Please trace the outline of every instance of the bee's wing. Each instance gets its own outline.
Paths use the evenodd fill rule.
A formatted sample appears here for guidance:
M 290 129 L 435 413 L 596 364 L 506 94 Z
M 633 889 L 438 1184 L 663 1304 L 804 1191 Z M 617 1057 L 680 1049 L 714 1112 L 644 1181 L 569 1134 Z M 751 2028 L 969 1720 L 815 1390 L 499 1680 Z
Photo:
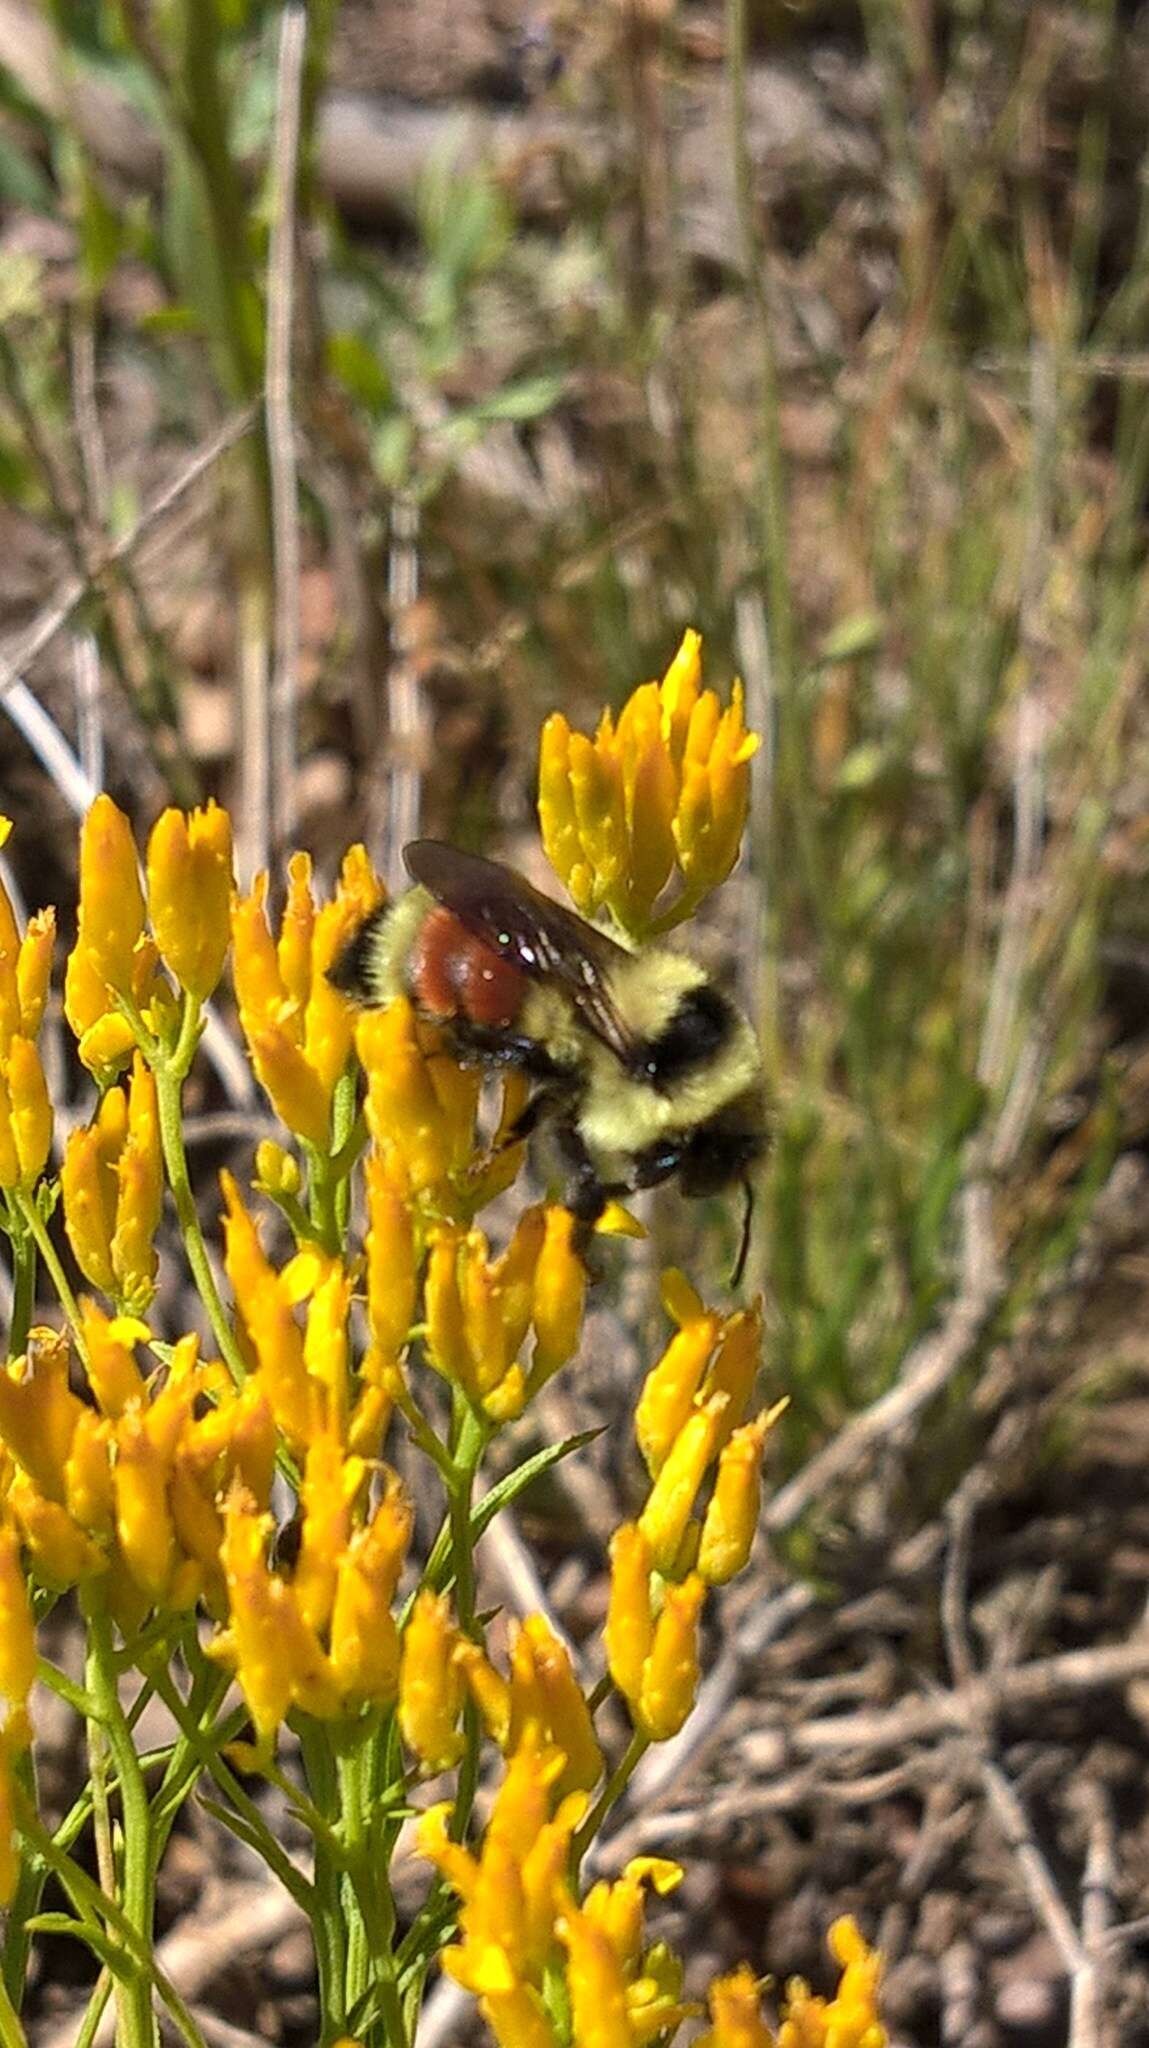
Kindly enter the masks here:
M 469 931 L 530 979 L 556 985 L 576 1004 L 584 1024 L 619 1060 L 626 1061 L 634 1044 L 611 999 L 608 984 L 611 967 L 629 959 L 625 950 L 574 912 L 545 896 L 512 869 L 434 840 L 424 839 L 407 844 L 403 857 L 411 877 L 454 914 Z

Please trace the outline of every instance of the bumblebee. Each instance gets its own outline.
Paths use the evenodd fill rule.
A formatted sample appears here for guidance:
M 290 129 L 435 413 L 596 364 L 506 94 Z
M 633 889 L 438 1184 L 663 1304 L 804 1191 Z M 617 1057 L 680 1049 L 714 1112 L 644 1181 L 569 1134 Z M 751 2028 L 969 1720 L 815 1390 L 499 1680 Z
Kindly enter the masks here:
M 750 1023 L 693 959 L 661 947 L 632 952 L 504 866 L 426 838 L 407 845 L 403 856 L 415 887 L 365 920 L 331 968 L 333 984 L 364 1006 L 381 1006 L 406 993 L 421 1016 L 439 1026 L 452 1053 L 463 1062 L 518 1068 L 535 1086 L 508 1140 L 519 1140 L 545 1124 L 552 1130 L 568 1172 L 567 1204 L 588 1230 L 612 1199 L 677 1178 L 685 1196 L 702 1197 L 741 1181 L 747 1199 L 735 1285 L 745 1264 L 752 1202 L 751 1168 L 765 1148 L 765 1105 L 760 1050 Z

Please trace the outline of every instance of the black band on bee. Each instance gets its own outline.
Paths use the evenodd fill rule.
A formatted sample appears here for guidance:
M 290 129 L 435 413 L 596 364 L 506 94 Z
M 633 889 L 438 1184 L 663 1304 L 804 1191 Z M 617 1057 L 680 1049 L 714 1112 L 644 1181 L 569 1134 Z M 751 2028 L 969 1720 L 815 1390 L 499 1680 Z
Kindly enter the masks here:
M 327 972 L 327 978 L 336 989 L 362 1003 L 369 1004 L 378 1000 L 373 988 L 373 973 L 380 929 L 388 914 L 389 907 L 384 907 L 366 918 L 339 953 Z
M 726 998 L 708 983 L 684 993 L 669 1023 L 656 1036 L 639 1043 L 629 1064 L 632 1072 L 662 1092 L 670 1088 L 691 1069 L 712 1060 L 728 1041 L 735 1027 L 735 1013 Z

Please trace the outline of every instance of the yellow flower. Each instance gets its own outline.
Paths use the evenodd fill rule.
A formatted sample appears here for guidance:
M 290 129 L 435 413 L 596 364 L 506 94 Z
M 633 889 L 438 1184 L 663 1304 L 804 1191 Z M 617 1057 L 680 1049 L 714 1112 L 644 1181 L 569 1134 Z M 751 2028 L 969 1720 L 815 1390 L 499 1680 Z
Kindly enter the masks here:
M 345 1459 L 340 1445 L 332 1436 L 321 1435 L 308 1446 L 300 1494 L 302 1525 L 298 1558 L 291 1578 L 297 1609 L 309 1626 L 317 1631 L 325 1630 L 330 1618 L 340 1561 L 345 1555 L 351 1532 L 351 1508 L 366 1479 L 366 1470 L 360 1458 Z
M 558 2038 L 548 2017 L 539 1994 L 533 1987 L 525 1984 L 516 1984 L 506 1991 L 489 1993 L 480 2000 L 480 2009 L 492 2032 L 499 2048 L 558 2048 Z
M 162 1209 L 163 1169 L 154 1077 L 137 1052 L 128 1095 L 118 1086 L 106 1090 L 92 1124 L 69 1134 L 61 1176 L 65 1228 L 76 1260 L 88 1281 L 134 1314 L 144 1313 L 154 1295 L 157 1258 L 153 1242 Z
M 604 1633 L 609 1669 L 615 1684 L 633 1708 L 640 1698 L 644 1671 L 653 1640 L 653 1615 L 650 1584 L 652 1564 L 649 1546 L 637 1524 L 624 1524 L 615 1532 L 610 1545 L 611 1577 L 609 1605 Z
M 666 1859 L 642 1857 L 631 1859 L 620 1878 L 612 1883 L 602 1880 L 592 1887 L 584 1902 L 585 1915 L 605 1933 L 626 1976 L 631 1979 L 640 1966 L 643 1934 L 644 1886 L 648 1884 L 661 1896 L 668 1896 L 681 1882 L 685 1873 L 681 1866 Z
M 86 815 L 81 832 L 79 928 L 77 951 L 82 950 L 108 990 L 124 995 L 133 993 L 136 967 L 136 950 L 144 934 L 145 908 L 130 821 L 107 794 L 99 795 Z
M 575 1219 L 567 1209 L 552 1204 L 545 1209 L 545 1230 L 534 1273 L 532 1300 L 532 1323 L 536 1337 L 531 1365 L 530 1390 L 531 1394 L 570 1359 L 577 1347 L 581 1331 L 587 1283 L 587 1268 L 574 1246 Z
M 511 1688 L 509 1682 L 496 1670 L 476 1643 L 463 1639 L 455 1646 L 455 1662 L 462 1673 L 487 1733 L 505 1753 L 510 1747 Z
M 483 1231 L 442 1224 L 433 1233 L 425 1287 L 429 1361 L 448 1379 L 462 1387 L 473 1404 L 499 1422 L 517 1416 L 540 1384 L 564 1363 L 577 1343 L 586 1285 L 585 1269 L 573 1249 L 573 1220 L 565 1210 L 531 1208 L 523 1212 L 505 1252 L 492 1261 Z M 520 1353 L 533 1326 L 536 1340 L 529 1369 L 520 1360 Z
M 82 829 L 80 855 L 80 897 L 76 943 L 66 963 L 64 1013 L 77 1040 L 80 1059 L 103 1087 L 126 1061 L 135 1043 L 134 1030 L 116 998 L 130 1002 L 154 1031 L 169 1022 L 172 1006 L 171 988 L 159 971 L 157 947 L 144 928 L 144 903 L 130 823 L 109 797 L 101 794 L 89 810 Z
M 229 906 L 232 883 L 232 835 L 229 815 L 213 802 L 186 814 L 173 808 L 164 811 L 151 832 L 147 856 L 148 908 L 160 955 L 178 983 L 197 999 L 206 1000 L 218 982 L 229 941 Z
M 126 1139 L 116 1162 L 117 1191 L 115 1225 L 110 1250 L 118 1297 L 132 1313 L 142 1314 L 154 1296 L 158 1260 L 153 1241 L 160 1222 L 163 1194 L 163 1164 L 155 1078 L 137 1053 L 134 1063 L 128 1099 Z
M 652 1478 L 658 1474 L 693 1408 L 703 1375 L 723 1324 L 715 1311 L 707 1311 L 682 1275 L 673 1270 L 664 1275 L 663 1298 L 670 1314 L 681 1325 L 646 1379 L 635 1412 L 635 1436 Z
M 567 1976 L 571 2008 L 573 2038 L 581 2048 L 635 2048 L 636 2038 L 630 2023 L 627 2000 L 627 1988 L 623 1970 L 608 1935 L 585 1913 L 571 1904 L 560 1921 L 558 1932 L 568 1952 Z
M 226 1211 L 223 1221 L 225 1269 L 232 1286 L 245 1358 L 256 1363 L 275 1419 L 294 1451 L 305 1447 L 311 1432 L 311 1415 L 303 1359 L 302 1335 L 280 1281 L 263 1250 L 255 1222 L 247 1212 L 234 1179 L 225 1171 L 220 1176 Z
M 411 1502 L 399 1482 L 392 1476 L 369 1524 L 356 1531 L 339 1561 L 330 1632 L 331 1663 L 345 1702 L 353 1708 L 364 1702 L 387 1704 L 397 1696 L 400 1655 L 399 1635 L 391 1608 L 414 1517 Z
M 636 1712 L 637 1723 L 653 1741 L 663 1741 L 678 1733 L 693 1706 L 698 1684 L 698 1618 L 707 1587 L 695 1573 L 679 1584 L 665 1586 L 662 1609 L 655 1624 L 652 1646 L 644 1670 Z
M 20 1565 L 20 1541 L 15 1527 L 6 1518 L 0 1525 L 0 1698 L 4 1702 L 3 1736 L 24 1746 L 29 1739 L 28 1702 L 36 1674 L 36 1644 L 27 1586 Z
M 593 740 L 572 730 L 560 712 L 550 715 L 542 734 L 539 769 L 539 817 L 546 854 L 580 910 L 589 917 L 604 909 L 635 938 L 666 930 L 690 914 L 705 894 L 726 878 L 736 859 L 749 803 L 749 763 L 760 742 L 744 727 L 741 685 L 734 684 L 730 707 L 723 713 L 714 692 L 700 690 L 700 636 L 688 631 L 661 684 L 649 683 L 636 689 L 615 721 L 605 712 Z M 669 908 L 656 908 L 677 872 L 677 887 Z
M 844 1915 L 832 1924 L 827 1942 L 842 1971 L 836 1995 L 829 2001 L 812 1995 L 802 1979 L 792 1979 L 789 1983 L 777 2048 L 886 2048 L 888 2036 L 878 2014 L 877 2001 L 882 1967 L 880 1954 L 869 1949 L 852 1918 Z
M 769 1431 L 787 1404 L 784 1400 L 734 1432 L 720 1454 L 714 1490 L 703 1521 L 697 1564 L 700 1575 L 711 1585 L 724 1584 L 747 1564 L 758 1520 L 762 1452 Z
M 34 1038 L 39 1031 L 46 1004 L 55 935 L 55 911 L 49 908 L 38 913 L 30 919 L 20 945 L 16 965 L 16 1028 L 27 1038 Z
M 35 1328 L 29 1334 L 27 1352 L 0 1370 L 0 1439 L 40 1493 L 58 1501 L 64 1498 L 64 1471 L 83 1404 L 69 1386 L 70 1351 L 66 1338 L 51 1329 Z
M 716 1453 L 719 1426 L 728 1401 L 724 1394 L 716 1394 L 689 1414 L 662 1465 L 638 1522 L 650 1547 L 655 1567 L 664 1574 L 673 1574 L 679 1562 L 698 1489 Z
M 10 1040 L 4 1060 L 0 1064 L 0 1186 L 7 1188 L 18 1186 L 31 1187 L 43 1170 L 50 1153 L 53 1121 L 52 1108 L 38 1051 L 33 1042 L 18 1033 Z
M 23 1472 L 15 1473 L 8 1494 L 8 1505 L 28 1546 L 35 1575 L 42 1584 L 61 1591 L 107 1571 L 107 1557 L 103 1548 L 91 1539 L 61 1504 L 40 1494 Z
M 277 946 L 266 920 L 267 877 L 258 876 L 250 895 L 237 899 L 232 908 L 233 970 L 241 1024 L 258 1077 L 284 1124 L 306 1142 L 324 1149 L 329 1142 L 332 1095 L 351 1053 L 355 1013 L 329 980 L 328 970 L 355 927 L 382 896 L 362 848 L 354 847 L 346 855 L 333 901 L 319 908 L 314 903 L 309 856 L 299 853 L 289 861 L 288 892 Z
M 760 2009 L 759 1984 L 748 1965 L 744 1964 L 730 1974 L 713 1979 L 708 1995 L 712 2026 L 696 2043 L 696 2048 L 778 2048 L 775 2036 L 762 2020 Z
M 225 1536 L 221 1552 L 229 1605 L 229 1627 L 209 1645 L 210 1653 L 234 1669 L 262 1744 L 267 1744 L 293 1704 L 320 1718 L 336 1718 L 342 1710 L 341 1694 L 331 1665 L 316 1634 L 302 1616 L 291 1585 L 267 1566 L 267 1547 L 272 1528 L 271 1516 L 257 1514 L 241 1490 L 235 1489 L 225 1505 Z
M 530 1325 L 534 1272 L 543 1240 L 544 1224 L 541 1209 L 525 1211 L 504 1254 L 492 1262 L 484 1234 L 477 1228 L 465 1233 L 451 1226 L 439 1226 L 432 1241 L 425 1286 L 429 1362 L 446 1378 L 462 1387 L 472 1402 L 499 1418 L 519 1412 L 525 1400 L 526 1377 L 517 1360 Z
M 540 1987 L 554 1941 L 556 1912 L 563 1898 L 563 1884 L 573 1834 L 586 1808 L 586 1798 L 579 1792 L 560 1799 L 556 1813 L 550 1813 L 564 1761 L 531 1724 L 508 1761 L 477 1857 L 449 1839 L 445 1825 L 449 1807 L 432 1808 L 419 1824 L 419 1850 L 432 1861 L 461 1897 L 460 1943 L 444 1952 L 443 1963 L 450 1975 L 482 1999 L 509 1999 L 525 1984 Z M 536 2010 L 530 2001 L 519 2003 L 519 2016 L 525 2020 Z M 516 2009 L 510 2003 L 500 2009 L 508 2026 Z
M 303 1021 L 301 1005 L 290 997 L 281 977 L 265 914 L 266 877 L 258 877 L 250 896 L 237 900 L 232 913 L 235 982 L 242 1027 L 258 1079 L 284 1124 L 307 1142 L 324 1148 L 330 1134 L 330 1097 L 302 1047 Z
M 704 1379 L 699 1398 L 704 1402 L 719 1394 L 727 1396 L 727 1404 L 719 1424 L 717 1442 L 721 1449 L 745 1418 L 761 1362 L 762 1346 L 762 1307 L 760 1301 L 724 1319 L 717 1351 Z
M 610 1674 L 629 1705 L 635 1724 L 654 1741 L 664 1740 L 678 1731 L 692 1707 L 697 1684 L 697 1623 L 706 1588 L 698 1574 L 664 1588 L 661 1611 L 654 1617 L 651 1590 L 651 1551 L 640 1527 L 626 1524 L 617 1531 L 611 1545 L 611 1589 L 605 1636 Z
M 70 1517 L 85 1532 L 110 1544 L 114 1531 L 114 1496 L 112 1467 L 114 1424 L 85 1406 L 78 1415 L 64 1469 L 64 1504 Z
M 135 1403 L 117 1423 L 114 1474 L 116 1532 L 121 1556 L 133 1581 L 152 1603 L 162 1602 L 168 1595 L 179 1558 L 175 1528 L 169 1504 L 168 1489 L 174 1445 L 164 1440 L 166 1432 L 156 1426 L 157 1409 L 143 1410 Z
M 367 1306 L 374 1370 L 385 1371 L 405 1348 L 415 1312 L 418 1268 L 417 1251 L 407 1180 L 400 1161 L 371 1150 L 365 1169 L 368 1223 L 365 1245 L 367 1265 Z M 370 1378 L 373 1370 L 365 1361 L 364 1372 Z
M 225 1266 L 233 1286 L 247 1353 L 253 1353 L 275 1419 L 294 1449 L 300 1450 L 326 1436 L 346 1450 L 351 1420 L 348 1323 L 353 1278 L 340 1261 L 329 1257 L 314 1246 L 306 1246 L 277 1274 L 263 1252 L 255 1224 L 244 1209 L 234 1180 L 226 1173 L 221 1176 L 227 1210 L 225 1221 Z M 302 1329 L 295 1316 L 298 1306 L 307 1303 Z
M 145 1382 L 132 1356 L 133 1346 L 150 1341 L 147 1326 L 134 1318 L 124 1317 L 109 1318 L 92 1302 L 86 1301 L 81 1304 L 81 1323 L 87 1354 L 87 1378 L 102 1415 L 117 1421 L 132 1403 L 139 1405 L 145 1397 Z
M 571 1790 L 590 1791 L 602 1774 L 603 1760 L 587 1704 L 572 1669 L 569 1653 L 543 1615 L 526 1615 L 516 1634 L 511 1657 L 509 1749 L 517 1750 L 529 1722 L 536 1725 L 544 1739 L 562 1752 L 566 1760 L 557 1788 L 560 1795 Z
M 298 1196 L 302 1187 L 302 1174 L 295 1156 L 274 1140 L 264 1138 L 256 1147 L 255 1170 L 252 1185 L 257 1191 L 265 1193 L 272 1200 L 290 1199 Z
M 402 997 L 381 1010 L 363 1011 L 356 1026 L 356 1043 L 367 1081 L 367 1116 L 369 1128 L 386 1158 L 400 1161 L 415 1195 L 431 1198 L 432 1206 L 449 1213 L 453 1206 L 451 1181 L 464 1177 L 475 1152 L 475 1121 L 481 1085 L 476 1071 L 464 1072 L 444 1053 L 432 1031 L 420 1026 L 410 1003 Z
M 447 1597 L 423 1588 L 417 1596 L 403 1633 L 399 1686 L 399 1724 L 405 1740 L 428 1773 L 446 1769 L 458 1760 L 464 1746 L 458 1724 L 463 1702 L 463 1679 L 453 1654 L 458 1635 L 450 1619 Z

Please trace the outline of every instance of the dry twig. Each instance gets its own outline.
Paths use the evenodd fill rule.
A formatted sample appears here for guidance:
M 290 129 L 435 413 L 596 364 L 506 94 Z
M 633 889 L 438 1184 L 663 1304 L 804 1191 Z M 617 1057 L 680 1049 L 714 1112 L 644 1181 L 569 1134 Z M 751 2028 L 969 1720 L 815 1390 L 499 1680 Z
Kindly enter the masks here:
M 294 268 L 302 80 L 307 27 L 306 7 L 293 3 L 285 7 L 281 18 L 277 74 L 277 111 L 272 153 L 272 229 L 268 262 L 265 415 L 269 467 L 274 586 L 274 651 L 269 695 L 270 833 L 273 848 L 288 845 L 293 828 L 296 761 L 296 696 L 300 639 L 299 606 L 300 551 L 295 428 L 292 405 L 292 351 L 294 320 Z
M 45 650 L 108 570 L 125 561 L 207 471 L 252 429 L 257 408 L 250 404 L 233 415 L 150 502 L 127 532 L 89 562 L 86 575 L 74 574 L 66 578 L 52 603 L 14 640 L 0 660 L 0 697 L 7 695 L 33 661 Z

